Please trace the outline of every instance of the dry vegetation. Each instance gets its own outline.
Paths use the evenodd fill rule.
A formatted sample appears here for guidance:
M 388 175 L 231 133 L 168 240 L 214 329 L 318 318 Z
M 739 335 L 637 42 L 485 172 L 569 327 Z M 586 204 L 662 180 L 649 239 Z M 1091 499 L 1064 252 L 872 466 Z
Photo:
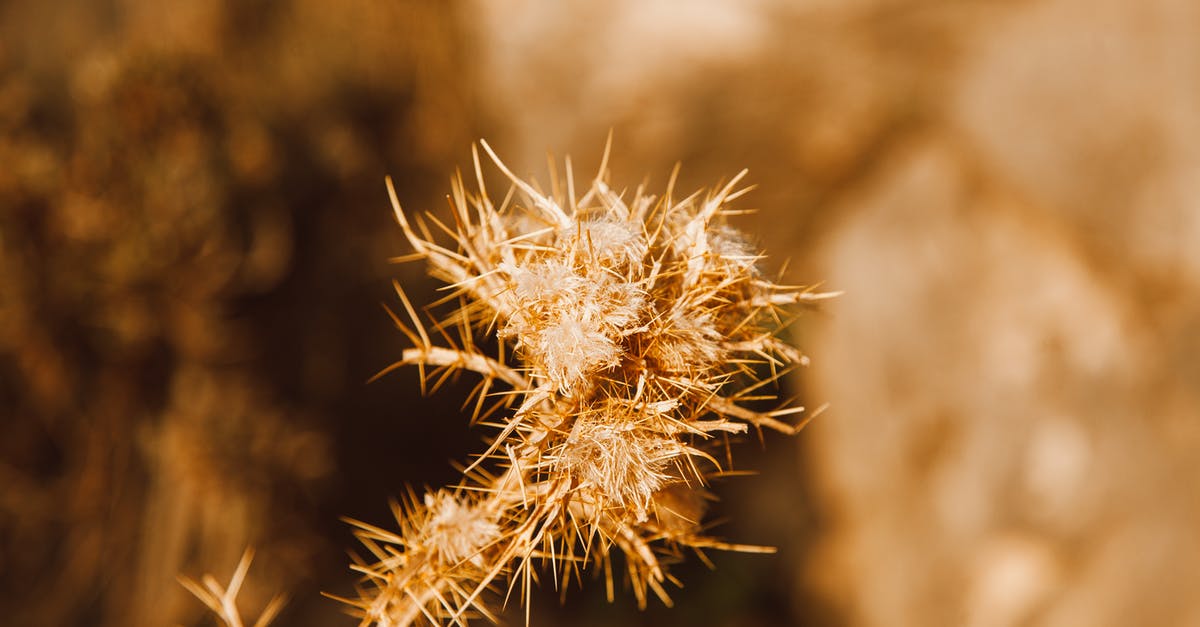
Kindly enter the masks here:
M 781 420 L 802 407 L 757 412 L 745 404 L 772 398 L 770 384 L 807 358 L 775 336 L 788 317 L 780 307 L 815 301 L 826 295 L 773 283 L 757 270 L 758 255 L 724 220 L 741 194 L 739 175 L 718 190 L 675 198 L 671 183 L 663 196 L 614 192 L 606 181 L 607 150 L 598 175 L 578 196 L 569 158 L 564 181 L 553 178 L 549 194 L 514 175 L 482 144 L 513 185 L 500 204 L 489 197 L 476 153 L 477 192 L 470 193 L 460 177 L 452 193 L 453 228 L 433 218 L 413 223 L 392 197 L 398 220 L 415 253 L 450 290 L 443 300 L 458 305 L 426 326 L 400 289 L 406 316 L 392 316 L 413 345 L 393 367 L 413 364 L 432 388 L 460 369 L 483 376 L 474 393 L 472 421 L 499 429 L 486 452 L 475 459 L 457 486 L 412 496 L 396 510 L 398 533 L 358 522 L 358 535 L 376 561 L 359 565 L 368 585 L 351 604 L 361 611 L 365 624 L 408 625 L 424 617 L 435 623 L 457 623 L 477 614 L 495 620 L 486 590 L 516 587 L 524 605 L 532 581 L 548 576 L 563 590 L 587 568 L 602 569 L 611 601 L 615 576 L 627 579 L 642 608 L 650 592 L 669 605 L 667 565 L 688 548 L 704 559 L 704 549 L 770 551 L 764 548 L 727 544 L 707 534 L 704 520 L 707 480 L 732 464 L 716 458 L 728 435 L 766 428 L 793 434 L 800 427 Z M 494 332 L 501 341 L 494 355 L 484 354 L 475 337 Z M 439 231 L 454 244 L 437 244 Z
M 512 174 L 485 142 L 481 145 L 511 184 L 499 204 L 488 195 L 478 152 L 473 153 L 477 190 L 469 192 L 462 177 L 454 179 L 452 227 L 430 214 L 414 222 L 401 208 L 390 178 L 387 183 L 398 223 L 415 253 L 404 259 L 424 261 L 448 291 L 432 308 L 447 312 L 419 314 L 397 282 L 403 313 L 388 312 L 413 347 L 376 377 L 406 365 L 419 369 L 422 390 L 435 390 L 462 370 L 482 378 L 462 405 L 475 408 L 470 422 L 499 430 L 456 485 L 409 496 L 392 507 L 398 530 L 350 520 L 369 555 L 352 566 L 364 576 L 356 598 L 342 598 L 365 625 L 466 624 L 476 617 L 498 622 L 498 603 L 514 599 L 528 610 L 531 585 L 547 576 L 563 593 L 592 568 L 602 573 L 610 603 L 619 577 L 632 590 L 641 609 L 651 594 L 671 606 L 669 566 L 690 552 L 711 566 L 705 550 L 773 553 L 774 548 L 727 543 L 710 534 L 705 517 L 711 479 L 733 469 L 729 436 L 767 429 L 794 435 L 807 421 L 787 422 L 805 408 L 753 409 L 775 399 L 775 383 L 808 358 L 778 337 L 798 307 L 833 295 L 776 284 L 759 271 L 760 257 L 725 220 L 747 188 L 738 188 L 745 170 L 719 189 L 675 197 L 673 174 L 663 195 L 616 192 L 607 180 L 608 146 L 598 174 L 578 195 L 571 159 L 565 161 L 565 179 L 552 174 L 549 194 Z M 227 587 L 210 578 L 183 583 L 230 627 L 243 627 L 236 599 L 251 559 L 247 552 Z M 480 349 L 478 337 L 494 334 L 500 340 L 491 356 Z M 280 609 L 276 598 L 254 624 L 266 625 Z
M 456 486 L 461 474 L 446 462 L 488 448 L 459 405 L 480 379 L 466 372 L 425 398 L 413 371 L 363 383 L 404 351 L 404 338 L 378 308 L 396 278 L 416 305 L 440 298 L 418 263 L 389 266 L 385 259 L 410 245 L 383 205 L 381 181 L 390 173 L 403 206 L 427 208 L 454 232 L 453 213 L 442 204 L 445 173 L 470 160 L 470 140 L 487 136 L 516 175 L 538 170 L 547 150 L 593 158 L 611 128 L 620 142 L 611 180 L 629 182 L 684 164 L 676 188 L 692 191 L 748 166 L 759 189 L 739 201 L 738 226 L 775 259 L 790 259 L 786 282 L 826 281 L 846 294 L 793 330 L 814 364 L 779 383 L 802 404 L 832 406 L 799 437 L 732 449 L 739 465 L 762 476 L 713 485 L 708 520 L 729 519 L 713 533 L 779 547 L 771 559 L 714 551 L 711 574 L 697 558 L 672 565 L 674 608 L 637 609 L 631 593 L 606 603 L 603 581 L 589 582 L 561 604 L 548 577 L 529 594 L 533 625 L 1107 625 L 1200 623 L 1200 456 L 1200 345 L 1200 187 L 1200 8 L 1191 0 L 1116 0 L 764 2 L 641 0 L 560 3 L 525 0 L 174 1 L 0 3 L 0 617 L 12 625 L 203 625 L 214 619 L 176 580 L 177 574 L 219 574 L 218 600 L 246 545 L 258 553 L 237 594 L 248 625 L 279 591 L 292 598 L 272 624 L 307 627 L 354 623 L 319 592 L 356 596 L 343 551 L 356 542 L 339 515 L 393 529 L 386 499 L 408 485 Z M 436 348 L 446 313 L 423 322 Z M 521 368 L 513 337 L 505 338 L 507 365 Z M 608 486 L 631 504 L 643 495 Z M 499 477 L 503 459 L 481 465 Z M 490 338 L 477 352 L 496 358 Z

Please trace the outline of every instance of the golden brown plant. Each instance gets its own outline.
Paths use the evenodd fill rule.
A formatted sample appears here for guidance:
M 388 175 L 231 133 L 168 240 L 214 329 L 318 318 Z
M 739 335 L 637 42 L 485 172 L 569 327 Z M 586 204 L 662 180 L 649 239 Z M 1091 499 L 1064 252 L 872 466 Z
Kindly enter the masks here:
M 205 575 L 202 579 L 203 585 L 190 578 L 180 577 L 180 583 L 190 592 L 204 603 L 223 623 L 227 627 L 243 627 L 245 624 L 236 603 L 238 595 L 253 558 L 253 551 L 247 548 L 227 586 L 221 586 L 213 576 Z M 285 600 L 283 596 L 275 596 L 260 613 L 258 620 L 253 623 L 253 627 L 267 627 L 283 607 Z
M 707 535 L 703 523 L 707 481 L 723 469 L 712 451 L 730 435 L 765 428 L 792 435 L 804 425 L 784 421 L 804 408 L 756 411 L 746 404 L 772 398 L 763 388 L 807 358 L 775 335 L 788 321 L 785 308 L 827 297 L 808 288 L 778 285 L 758 272 L 758 254 L 725 223 L 745 170 L 715 192 L 673 198 L 674 173 L 662 198 L 639 190 L 627 197 L 605 183 L 608 149 L 596 179 L 578 196 L 568 157 L 564 181 L 553 180 L 549 194 L 512 174 L 484 141 L 481 146 L 513 184 L 499 205 L 487 193 L 477 150 L 473 157 L 478 191 L 469 192 L 460 174 L 452 184 L 453 224 L 429 216 L 413 221 L 401 210 L 390 180 L 387 185 L 399 224 L 416 252 L 407 259 L 424 259 L 450 292 L 423 321 L 398 284 L 404 314 L 391 317 L 413 344 L 385 373 L 404 365 L 417 366 L 423 385 L 435 388 L 456 371 L 471 371 L 483 377 L 473 396 L 474 420 L 499 429 L 487 450 L 470 465 L 458 486 L 410 496 L 394 509 L 397 532 L 351 520 L 373 559 L 353 566 L 365 576 L 358 598 L 350 601 L 366 625 L 464 624 L 473 617 L 494 618 L 489 590 L 508 597 L 516 587 L 524 604 L 531 584 L 548 573 L 560 587 L 591 566 L 603 570 L 610 600 L 614 591 L 614 551 L 623 555 L 624 574 L 643 607 L 650 591 L 668 605 L 666 563 L 690 548 L 703 559 L 707 548 L 769 552 L 770 548 L 728 544 Z M 474 338 L 494 334 L 500 343 L 495 355 L 484 354 Z

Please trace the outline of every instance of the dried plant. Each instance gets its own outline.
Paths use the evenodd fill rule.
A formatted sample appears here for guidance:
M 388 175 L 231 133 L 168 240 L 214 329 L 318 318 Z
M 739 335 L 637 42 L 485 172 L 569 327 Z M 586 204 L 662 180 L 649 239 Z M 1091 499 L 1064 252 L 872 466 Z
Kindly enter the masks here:
M 512 174 L 484 141 L 482 147 L 513 185 L 498 206 L 487 194 L 477 149 L 473 154 L 478 191 L 469 193 L 460 174 L 453 183 L 451 226 L 430 215 L 413 221 L 401 210 L 390 180 L 387 185 L 399 224 L 415 252 L 406 259 L 426 260 L 433 275 L 448 284 L 448 295 L 420 316 L 397 283 L 404 314 L 388 313 L 414 345 L 380 375 L 402 366 L 417 366 L 423 387 L 435 389 L 455 372 L 470 371 L 483 377 L 472 398 L 473 420 L 498 429 L 488 448 L 465 470 L 459 485 L 409 497 L 394 508 L 397 532 L 350 520 L 374 560 L 354 565 L 365 577 L 357 599 L 345 599 L 362 618 L 362 625 L 464 624 L 474 617 L 496 618 L 488 597 L 518 593 L 525 606 L 530 585 L 548 573 L 562 587 L 591 567 L 602 569 L 611 601 L 616 577 L 625 577 L 643 608 L 651 592 L 669 606 L 667 565 L 689 548 L 706 561 L 704 549 L 770 552 L 769 548 L 725 543 L 708 535 L 702 522 L 708 497 L 704 485 L 723 470 L 716 453 L 729 435 L 764 428 L 792 435 L 804 425 L 784 421 L 804 408 L 757 411 L 747 406 L 773 397 L 763 389 L 807 358 L 775 335 L 787 324 L 786 308 L 827 297 L 808 288 L 781 286 L 759 274 L 759 257 L 743 236 L 725 224 L 745 170 L 715 192 L 673 198 L 674 172 L 662 198 L 639 189 L 628 198 L 606 184 L 607 147 L 598 175 L 584 193 L 577 196 L 569 157 L 563 182 L 553 175 L 549 194 Z M 475 339 L 494 334 L 499 343 L 495 355 L 484 354 Z M 623 553 L 623 575 L 614 575 L 614 552 Z
M 223 623 L 227 627 L 243 627 L 245 623 L 237 606 L 237 598 L 253 558 L 253 551 L 247 548 L 227 586 L 221 586 L 213 576 L 205 575 L 202 579 L 203 584 L 186 577 L 180 577 L 180 583 L 190 592 L 204 603 Z M 283 607 L 285 600 L 283 596 L 276 596 L 266 605 L 252 627 L 267 627 Z
M 414 346 L 376 377 L 406 365 L 418 367 L 423 389 L 435 389 L 455 373 L 468 370 L 483 377 L 468 401 L 474 408 L 472 421 L 499 429 L 488 448 L 466 469 L 458 485 L 408 497 L 392 507 L 399 527 L 395 532 L 350 519 L 372 559 L 352 566 L 365 576 L 356 599 L 341 598 L 369 625 L 397 627 L 423 622 L 464 625 L 477 616 L 495 621 L 489 591 L 509 597 L 516 588 L 528 612 L 529 587 L 548 571 L 562 589 L 591 566 L 602 570 L 611 602 L 615 586 L 614 551 L 623 555 L 624 576 L 643 608 L 651 592 L 669 606 L 667 566 L 690 549 L 708 564 L 704 549 L 774 552 L 768 547 L 727 543 L 708 535 L 702 522 L 710 495 L 704 487 L 724 470 L 715 454 L 731 435 L 764 428 L 794 435 L 814 416 L 792 424 L 783 418 L 804 412 L 800 406 L 761 412 L 746 405 L 775 398 L 764 389 L 807 358 L 776 335 L 788 323 L 787 308 L 833 296 L 810 288 L 779 285 L 759 274 L 757 255 L 742 235 L 725 224 L 745 171 L 714 192 L 673 199 L 675 171 L 662 198 L 638 188 L 628 201 L 605 183 L 609 148 L 588 191 L 576 196 L 571 160 L 566 160 L 565 190 L 554 175 L 549 195 L 516 177 L 483 141 L 481 146 L 513 184 L 499 206 L 487 194 L 477 149 L 473 154 L 478 192 L 469 193 L 460 174 L 452 184 L 453 228 L 430 214 L 414 223 L 402 211 L 390 179 L 386 182 L 397 220 L 416 253 L 398 260 L 425 259 L 435 277 L 448 283 L 449 295 L 426 310 L 426 324 L 397 283 L 404 316 L 387 311 Z M 243 625 L 234 602 L 251 560 L 248 551 L 226 589 L 207 576 L 203 586 L 184 578 L 183 583 L 230 627 Z M 495 357 L 483 353 L 474 338 L 494 334 L 499 341 Z M 255 624 L 264 626 L 281 607 L 276 599 Z M 724 469 L 733 464 L 726 445 Z

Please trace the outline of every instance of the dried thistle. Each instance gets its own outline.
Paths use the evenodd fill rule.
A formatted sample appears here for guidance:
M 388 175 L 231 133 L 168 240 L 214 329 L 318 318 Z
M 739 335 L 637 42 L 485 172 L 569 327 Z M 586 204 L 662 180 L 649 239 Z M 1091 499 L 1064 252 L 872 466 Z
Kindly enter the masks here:
M 668 605 L 666 559 L 689 547 L 702 557 L 705 548 L 769 552 L 769 548 L 727 544 L 705 534 L 702 524 L 705 482 L 723 468 L 710 451 L 728 435 L 764 428 L 792 434 L 804 426 L 782 420 L 804 410 L 796 407 L 760 413 L 744 405 L 765 398 L 760 390 L 806 357 L 776 337 L 786 307 L 827 297 L 810 289 L 778 285 L 758 273 L 758 256 L 739 233 L 724 224 L 730 203 L 748 190 L 738 187 L 745 170 L 715 192 L 673 199 L 674 173 L 662 198 L 639 189 L 628 200 L 605 183 L 608 148 L 598 175 L 582 195 L 576 194 L 570 159 L 566 160 L 565 189 L 555 180 L 550 194 L 515 176 L 483 141 L 482 147 L 513 185 L 498 206 L 486 192 L 478 151 L 473 151 L 477 191 L 469 193 L 460 174 L 452 183 L 453 225 L 429 215 L 413 221 L 401 209 L 389 178 L 387 185 L 399 224 L 415 252 L 450 289 L 440 315 L 427 312 L 425 323 L 397 284 L 405 315 L 389 314 L 413 344 L 385 373 L 404 365 L 418 366 L 423 386 L 464 370 L 480 375 L 473 419 L 499 429 L 487 450 L 466 470 L 459 486 L 410 497 L 394 509 L 400 530 L 389 531 L 351 520 L 374 561 L 353 566 L 365 576 L 359 598 L 350 600 L 366 625 L 461 624 L 480 616 L 495 620 L 486 592 L 519 589 L 523 604 L 530 584 L 547 571 L 562 586 L 591 566 L 604 570 L 610 601 L 614 589 L 613 550 L 624 553 L 625 575 L 643 608 L 650 591 Z M 473 338 L 494 333 L 500 342 L 497 356 L 484 355 Z
M 184 587 L 207 606 L 222 622 L 227 627 L 243 627 L 245 624 L 236 603 L 238 595 L 253 558 L 253 550 L 247 548 L 227 586 L 221 586 L 213 576 L 205 575 L 202 579 L 203 584 L 187 577 L 180 577 L 179 581 Z M 252 627 L 267 627 L 283 607 L 286 598 L 277 595 L 266 605 Z

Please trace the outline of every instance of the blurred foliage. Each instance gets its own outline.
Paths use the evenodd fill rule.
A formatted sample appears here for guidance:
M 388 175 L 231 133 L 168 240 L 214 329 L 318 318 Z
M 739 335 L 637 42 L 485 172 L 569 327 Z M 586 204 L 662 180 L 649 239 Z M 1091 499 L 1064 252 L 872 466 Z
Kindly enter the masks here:
M 451 80 L 456 28 L 449 8 L 406 3 L 120 3 L 110 5 L 81 3 L 6 5 L 0 69 L 0 406 L 5 408 L 0 428 L 0 604 L 10 625 L 161 624 L 195 620 L 201 613 L 175 582 L 176 574 L 228 567 L 248 543 L 265 553 L 247 602 L 283 589 L 308 590 L 347 578 L 337 538 L 320 539 L 368 480 L 337 475 L 342 442 L 353 445 L 370 434 L 350 421 L 396 421 L 395 398 L 362 393 L 363 381 L 394 354 L 389 326 L 376 304 L 387 295 L 397 241 L 381 187 L 385 172 L 398 178 L 411 198 L 431 197 L 469 136 L 468 93 Z M 392 475 L 370 486 L 379 509 L 428 458 L 393 463 Z

